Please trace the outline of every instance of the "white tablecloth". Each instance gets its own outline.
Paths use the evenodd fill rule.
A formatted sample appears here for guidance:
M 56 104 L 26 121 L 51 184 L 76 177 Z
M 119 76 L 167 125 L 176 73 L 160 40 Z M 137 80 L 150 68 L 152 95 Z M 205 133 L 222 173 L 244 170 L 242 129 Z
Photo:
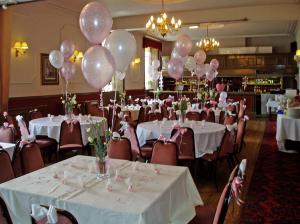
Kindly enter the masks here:
M 136 170 L 133 167 L 133 162 L 122 160 L 110 160 L 111 167 L 119 170 L 120 180 L 116 180 L 112 177 L 112 190 L 111 192 L 106 189 L 107 180 L 96 180 L 96 175 L 91 168 L 96 158 L 84 156 L 77 156 L 48 167 L 7 182 L 0 185 L 0 195 L 6 202 L 9 208 L 14 224 L 31 224 L 29 215 L 32 203 L 47 205 L 51 204 L 58 208 L 64 209 L 72 213 L 80 224 L 99 224 L 103 223 L 108 224 L 124 223 L 133 224 L 178 224 L 187 223 L 192 219 L 195 214 L 194 206 L 203 204 L 202 200 L 194 183 L 189 171 L 187 167 L 155 165 L 137 162 Z M 133 184 L 133 192 L 128 192 L 126 180 L 130 176 Z M 68 176 L 63 184 L 61 180 L 64 174 Z M 80 186 L 78 179 L 83 179 L 84 187 Z M 154 168 L 158 169 L 160 173 L 156 175 Z M 59 177 L 54 179 L 55 174 Z
M 3 150 L 7 151 L 10 156 L 11 160 L 12 159 L 15 147 L 15 144 L 10 143 L 6 143 L 0 142 L 0 146 L 4 149 Z M 2 150 L 1 147 L 0 150 Z
M 58 142 L 59 142 L 60 134 L 60 130 L 61 124 L 64 119 L 64 116 L 56 116 L 51 119 L 47 117 L 35 119 L 30 121 L 29 124 L 29 130 L 31 134 L 38 135 L 45 135 L 56 140 Z M 88 136 L 86 130 L 90 125 L 89 121 L 87 116 L 78 116 L 74 118 L 80 121 L 83 144 L 85 145 L 88 143 L 88 139 L 87 141 Z M 101 121 L 106 118 L 91 116 L 92 122 Z M 105 123 L 105 127 L 103 129 L 104 131 L 106 127 Z
M 297 119 L 285 116 L 285 115 L 278 114 L 277 117 L 276 137 L 278 148 L 280 151 L 289 152 L 295 152 L 290 150 L 287 151 L 285 148 L 284 143 L 286 139 L 288 139 L 294 141 L 300 141 L 300 119 Z
M 134 120 L 134 121 L 138 119 L 140 107 L 138 104 L 137 106 L 131 105 L 132 106 L 127 106 L 121 107 L 121 111 L 125 112 L 126 111 L 130 111 L 132 120 Z
M 207 153 L 213 153 L 221 143 L 222 138 L 224 134 L 225 126 L 217 123 L 208 122 L 204 122 L 204 126 L 202 121 L 185 121 L 185 123 L 179 125 L 186 127 L 190 127 L 194 130 L 195 152 L 196 158 L 200 157 Z M 178 121 L 166 120 L 168 121 L 154 121 L 142 123 L 137 126 L 137 135 L 139 142 L 141 146 L 145 144 L 146 140 L 158 138 L 161 135 L 168 139 L 171 137 L 171 132 L 175 123 L 178 123 Z
M 211 109 L 214 111 L 215 117 L 215 122 L 218 123 L 219 123 L 220 112 L 222 111 L 221 109 L 217 108 L 215 109 Z M 194 109 L 193 107 L 197 107 L 198 108 L 198 104 L 195 104 L 195 106 L 193 106 L 190 108 L 188 108 L 187 112 L 196 112 L 201 113 L 202 111 L 202 109 Z

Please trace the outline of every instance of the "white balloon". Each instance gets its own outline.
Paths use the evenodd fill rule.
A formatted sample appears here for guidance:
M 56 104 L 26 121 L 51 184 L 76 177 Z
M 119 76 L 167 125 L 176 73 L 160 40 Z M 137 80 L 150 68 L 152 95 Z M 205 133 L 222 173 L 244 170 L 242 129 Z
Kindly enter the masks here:
M 126 74 L 127 73 L 123 72 L 116 71 L 115 74 L 116 78 L 120 80 L 123 80 L 125 78 Z
M 49 55 L 49 60 L 51 65 L 56 68 L 59 69 L 63 66 L 64 61 L 64 57 L 62 53 L 60 51 L 56 50 L 52 50 Z
M 188 56 L 186 61 L 185 66 L 189 71 L 191 71 L 195 70 L 196 66 L 196 59 L 195 61 L 194 57 L 190 56 Z
M 128 32 L 129 31 L 121 30 L 114 30 L 106 39 L 104 45 L 111 53 L 113 56 L 115 60 L 116 66 L 116 70 L 122 72 L 126 72 L 127 69 L 132 60 L 136 53 L 136 41 L 133 35 Z
M 160 66 L 160 61 L 159 60 L 156 60 L 152 61 L 152 66 L 156 69 L 158 69 Z
M 220 98 L 222 99 L 226 99 L 227 97 L 227 93 L 224 91 L 223 90 L 220 94 Z

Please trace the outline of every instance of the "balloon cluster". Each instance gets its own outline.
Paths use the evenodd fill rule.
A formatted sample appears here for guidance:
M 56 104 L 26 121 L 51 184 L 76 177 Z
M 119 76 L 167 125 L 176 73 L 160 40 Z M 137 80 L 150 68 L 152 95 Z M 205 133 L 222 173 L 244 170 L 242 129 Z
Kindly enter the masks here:
M 182 77 L 184 66 L 185 65 L 188 58 L 188 54 L 189 54 L 191 50 L 193 45 L 191 37 L 185 34 L 182 34 L 177 37 L 174 49 L 173 50 L 171 56 L 171 58 L 168 64 L 168 72 L 169 76 L 177 80 Z
M 73 42 L 69 40 L 65 40 L 61 43 L 60 47 L 60 51 L 58 50 L 52 50 L 49 55 L 49 60 L 51 65 L 55 67 L 56 69 L 60 69 L 60 73 L 62 77 L 64 77 L 67 82 L 74 76 L 76 71 L 75 64 L 69 60 L 70 58 L 73 54 L 75 50 L 75 46 Z
M 217 70 L 219 66 L 219 63 L 217 59 L 212 59 L 209 64 L 204 64 L 204 63 L 206 59 L 206 54 L 203 50 L 199 50 L 195 53 L 194 57 L 196 64 L 195 73 L 198 78 L 200 78 L 204 76 L 207 80 L 212 81 L 218 75 L 218 71 Z
M 85 5 L 80 14 L 79 21 L 80 28 L 83 34 L 91 44 L 92 42 L 93 46 L 86 51 L 82 60 L 81 69 L 86 80 L 93 88 L 100 90 L 111 81 L 114 74 L 115 74 L 117 78 L 121 80 L 125 78 L 128 67 L 136 52 L 136 41 L 133 35 L 124 30 L 116 30 L 111 32 L 113 22 L 111 14 L 104 4 L 95 1 Z M 100 45 L 105 39 L 104 46 Z
M 159 72 L 158 70 L 160 66 L 160 62 L 159 60 L 156 60 L 152 61 L 152 63 L 150 67 L 150 79 L 154 81 L 158 80 L 161 74 L 160 70 Z

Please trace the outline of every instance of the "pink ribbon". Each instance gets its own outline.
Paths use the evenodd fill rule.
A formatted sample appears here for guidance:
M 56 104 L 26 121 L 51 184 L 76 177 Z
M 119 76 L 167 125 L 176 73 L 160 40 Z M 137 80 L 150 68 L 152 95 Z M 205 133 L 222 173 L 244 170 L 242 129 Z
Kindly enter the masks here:
M 242 184 L 243 182 L 239 176 L 236 176 L 233 180 L 231 184 L 231 189 L 233 196 L 233 197 L 236 201 L 238 205 L 240 205 L 244 203 L 244 201 L 240 199 L 241 187 L 243 186 Z

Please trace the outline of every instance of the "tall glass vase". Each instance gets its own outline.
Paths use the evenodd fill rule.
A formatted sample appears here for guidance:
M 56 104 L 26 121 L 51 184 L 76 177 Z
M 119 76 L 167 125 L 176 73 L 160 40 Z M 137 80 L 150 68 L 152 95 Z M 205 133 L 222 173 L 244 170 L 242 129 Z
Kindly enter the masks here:
M 180 123 L 184 123 L 186 115 L 186 112 L 185 111 L 181 111 L 179 115 L 179 121 Z
M 72 118 L 73 111 L 73 107 L 72 107 L 65 105 L 65 114 L 69 120 L 70 119 Z
M 97 179 L 101 179 L 107 176 L 106 163 L 106 162 L 105 158 L 104 158 L 97 156 L 96 157 L 96 175 Z

